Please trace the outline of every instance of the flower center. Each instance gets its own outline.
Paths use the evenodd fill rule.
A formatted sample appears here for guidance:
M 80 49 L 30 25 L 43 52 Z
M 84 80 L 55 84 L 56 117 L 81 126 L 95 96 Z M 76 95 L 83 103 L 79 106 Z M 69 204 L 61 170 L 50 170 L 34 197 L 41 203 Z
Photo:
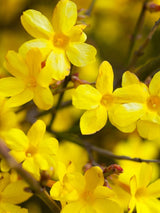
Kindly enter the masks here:
M 101 100 L 101 104 L 107 108 L 108 108 L 113 104 L 114 100 L 114 99 L 112 94 L 107 94 L 103 95 Z
M 150 110 L 155 111 L 159 111 L 160 109 L 160 97 L 156 96 L 150 96 L 147 101 L 147 105 Z
M 58 33 L 54 35 L 53 42 L 54 46 L 60 48 L 65 48 L 67 45 L 69 41 L 69 38 L 63 34 L 62 33 Z
M 27 85 L 27 86 L 32 88 L 35 87 L 36 87 L 37 83 L 35 78 L 34 77 L 30 77 L 28 82 Z
M 37 152 L 37 151 L 36 147 L 32 146 L 29 146 L 28 150 L 26 152 L 26 156 L 29 157 L 33 157 Z
M 137 190 L 135 196 L 137 199 L 147 196 L 147 193 L 145 188 L 140 188 L 138 189 Z
M 89 191 L 84 191 L 82 194 L 82 198 L 85 202 L 90 203 L 92 203 L 94 200 L 93 192 Z

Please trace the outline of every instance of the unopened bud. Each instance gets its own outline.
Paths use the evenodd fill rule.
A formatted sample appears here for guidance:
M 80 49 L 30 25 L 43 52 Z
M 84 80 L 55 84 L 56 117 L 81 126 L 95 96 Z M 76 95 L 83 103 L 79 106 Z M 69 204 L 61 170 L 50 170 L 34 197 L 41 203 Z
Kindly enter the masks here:
M 149 12 L 153 13 L 151 12 L 159 12 L 160 10 L 160 5 L 156 4 L 153 2 L 149 2 L 146 4 L 146 8 Z

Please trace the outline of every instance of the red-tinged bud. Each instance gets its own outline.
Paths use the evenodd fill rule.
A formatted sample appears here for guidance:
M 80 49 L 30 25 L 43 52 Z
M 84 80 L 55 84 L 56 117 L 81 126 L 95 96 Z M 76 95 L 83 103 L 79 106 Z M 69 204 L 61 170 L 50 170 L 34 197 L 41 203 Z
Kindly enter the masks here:
M 79 77 L 79 74 L 78 73 L 74 73 L 76 74 L 72 75 L 71 79 L 74 84 L 74 86 L 76 89 L 79 85 L 84 84 L 89 84 L 89 82 L 85 80 L 81 80 Z
M 91 163 L 87 163 L 83 168 L 84 173 L 85 172 L 92 167 L 92 164 Z
M 116 164 L 113 164 L 109 166 L 104 168 L 103 172 L 105 177 L 107 177 L 114 174 L 118 175 L 123 172 L 123 170 L 120 166 Z
M 153 2 L 148 2 L 146 5 L 146 9 L 150 11 L 148 12 L 152 12 L 150 13 L 155 12 L 159 12 L 160 10 L 160 5 L 158 5 Z

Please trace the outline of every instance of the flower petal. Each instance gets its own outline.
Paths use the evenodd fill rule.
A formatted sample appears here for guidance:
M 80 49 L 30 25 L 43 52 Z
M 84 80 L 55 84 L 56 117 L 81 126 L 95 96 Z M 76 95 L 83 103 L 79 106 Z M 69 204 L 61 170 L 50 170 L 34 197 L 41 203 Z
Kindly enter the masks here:
M 10 203 L 6 202 L 8 203 L 2 202 L 1 203 L 0 209 L 2 213 L 3 212 L 16 213 L 14 212 L 19 213 L 28 213 L 28 209 L 22 208 L 20 206 L 14 205 Z
M 21 22 L 26 31 L 31 35 L 36 38 L 42 38 L 49 39 L 53 34 L 53 29 L 51 24 L 46 17 L 39 12 L 40 11 L 32 10 L 31 9 L 26 11 L 25 11 L 21 17 Z
M 68 33 L 69 39 L 70 37 L 70 42 L 75 42 L 82 43 L 86 41 L 87 37 L 85 33 L 83 32 L 84 26 L 85 25 L 75 25 L 77 26 L 73 26 L 72 28 Z
M 70 64 L 65 54 L 65 52 L 57 49 L 53 50 L 55 51 L 52 51 L 48 58 L 47 57 L 46 65 L 45 69 L 51 70 L 52 74 L 52 78 L 54 78 L 56 80 L 62 80 L 67 76 L 69 75 L 70 69 Z
M 104 178 L 102 169 L 100 167 L 96 166 L 95 166 L 93 167 L 92 167 L 86 171 L 84 175 L 86 182 L 85 190 L 92 191 L 93 191 L 97 188 L 95 187 L 102 186 L 103 186 L 104 182 Z
M 33 100 L 39 109 L 42 109 L 47 110 L 53 106 L 53 97 L 52 93 L 49 88 L 45 88 L 38 86 L 35 88 Z
M 58 151 L 59 144 L 57 140 L 55 138 L 51 137 L 40 141 L 39 148 L 39 154 L 40 152 L 43 156 L 43 154 L 46 155 L 44 154 L 52 155 L 56 155 Z
M 23 79 L 27 76 L 28 72 L 28 69 L 26 64 L 24 60 L 21 55 L 17 53 L 14 51 L 8 51 L 7 56 L 6 54 L 6 59 L 5 64 L 9 72 L 10 73 L 14 76 L 18 78 Z
M 0 79 L 0 96 L 4 97 L 8 97 L 16 95 L 23 91 L 25 87 L 25 85 L 23 81 L 18 79 L 14 77 L 8 77 Z
M 34 39 L 32 40 L 31 40 L 27 42 L 23 43 L 19 49 L 19 53 L 25 57 L 28 51 L 32 48 L 38 48 L 40 51 L 42 55 L 42 60 L 44 61 L 52 49 L 53 47 L 50 41 L 49 41 L 45 39 Z
M 95 133 L 100 130 L 104 127 L 107 121 L 107 112 L 105 108 L 106 107 L 100 106 L 95 109 L 87 111 L 83 114 L 80 120 L 80 127 L 82 134 L 86 135 Z
M 153 140 L 158 139 L 160 138 L 160 125 L 156 123 L 150 121 L 144 120 L 139 120 L 137 123 L 137 127 L 138 133 L 139 133 L 141 137 L 146 138 L 149 140 Z
M 142 85 L 144 84 L 140 85 L 142 84 L 134 84 L 120 88 L 116 89 L 113 94 L 114 94 L 114 95 L 117 99 L 117 101 L 121 103 L 136 102 L 141 103 L 145 102 L 149 95 L 148 91 L 145 89 L 147 88 Z
M 160 95 L 160 82 L 159 84 L 160 80 L 160 71 L 156 73 L 153 77 L 151 81 L 149 86 L 149 90 L 152 96 L 153 95 Z
M 96 87 L 103 95 L 106 94 L 111 94 L 113 90 L 113 80 L 114 76 L 112 67 L 109 62 L 105 61 L 101 63 L 99 70 L 98 77 L 96 83 Z
M 138 187 L 146 188 L 150 182 L 152 177 L 152 167 L 151 165 L 146 163 L 142 163 L 141 166 L 139 176 L 138 183 Z
M 25 151 L 28 147 L 29 142 L 27 137 L 24 133 L 24 132 L 19 129 L 14 128 L 10 130 L 6 133 L 5 141 L 9 149 L 10 147 L 11 151 L 12 149 L 16 151 Z
M 40 141 L 42 141 L 46 130 L 46 126 L 44 122 L 41 120 L 37 120 L 31 127 L 28 132 L 27 134 L 28 140 L 29 138 L 29 143 L 35 147 L 37 147 L 39 145 Z
M 71 30 L 71 29 L 76 22 L 77 18 L 77 8 L 75 3 L 71 1 L 67 0 L 62 0 L 64 1 L 59 1 L 55 9 L 54 9 L 52 22 L 54 31 L 56 32 L 60 32 L 65 33 Z
M 33 174 L 36 178 L 37 179 L 39 179 L 40 173 L 38 172 L 40 172 L 38 164 L 36 164 L 36 163 L 32 157 L 28 157 L 23 163 L 22 165 L 24 169 Z
M 72 103 L 76 108 L 90 110 L 90 109 L 94 109 L 99 106 L 101 98 L 102 97 L 98 90 L 97 90 L 93 87 L 91 85 L 85 84 L 86 85 L 81 85 L 77 87 L 73 95 L 72 99 Z
M 125 126 L 130 125 L 139 119 L 144 113 L 144 109 L 145 109 L 143 104 L 135 103 L 130 103 L 126 104 L 116 105 L 109 110 L 109 117 L 113 124 L 114 126 L 114 124 L 121 127 L 127 127 Z
M 8 103 L 10 107 L 16 107 L 24 104 L 32 100 L 33 98 L 33 92 L 32 90 L 27 88 L 28 89 L 26 89 L 20 93 L 15 96 L 13 96 L 9 99 L 7 101 L 7 105 Z
M 84 43 L 72 43 L 67 47 L 66 52 L 66 53 L 69 59 L 72 64 L 79 67 L 86 66 L 86 65 L 95 61 L 96 49 L 91 45 Z
M 18 180 L 18 181 L 10 183 L 4 190 L 2 193 L 2 196 L 5 202 L 11 203 L 13 204 L 17 204 L 21 203 L 25 201 L 30 197 L 32 196 L 32 193 L 27 192 L 26 193 L 25 188 L 30 187 L 22 180 Z
M 159 198 L 160 196 L 160 179 L 157 180 L 148 186 L 147 191 L 148 192 L 150 196 L 157 198 Z
M 131 85 L 132 84 L 139 84 L 140 82 L 138 78 L 135 74 L 130 72 L 131 71 L 127 71 L 123 73 L 122 80 L 122 87 Z

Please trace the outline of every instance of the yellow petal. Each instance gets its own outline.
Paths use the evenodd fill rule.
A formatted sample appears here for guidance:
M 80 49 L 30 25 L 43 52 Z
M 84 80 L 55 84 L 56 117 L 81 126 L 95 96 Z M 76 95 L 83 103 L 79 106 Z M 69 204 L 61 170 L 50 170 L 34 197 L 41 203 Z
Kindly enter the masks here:
M 152 96 L 153 95 L 160 95 L 160 71 L 156 73 L 153 77 L 151 81 L 149 86 L 149 90 Z
M 80 120 L 80 127 L 82 134 L 86 135 L 95 133 L 100 130 L 104 127 L 107 121 L 107 112 L 105 108 L 106 107 L 100 106 L 95 109 L 87 111 L 83 114 Z
M 29 141 L 30 144 L 36 147 L 37 146 L 39 145 L 40 141 L 42 141 L 46 130 L 46 126 L 44 122 L 41 120 L 37 120 L 31 127 L 28 132 L 27 134 Z
M 73 27 L 72 28 L 70 32 L 68 32 L 69 39 L 70 37 L 70 42 L 75 42 L 82 43 L 86 41 L 87 37 L 85 33 L 84 34 L 82 25 L 77 25 Z
M 98 75 L 96 83 L 96 87 L 103 95 L 106 94 L 111 94 L 113 90 L 113 80 L 114 76 L 113 72 L 112 67 L 109 63 L 110 62 L 105 61 L 103 62 L 102 62 L 100 66 Z
M 135 196 L 137 189 L 137 182 L 135 174 L 130 180 L 130 192 L 132 196 Z
M 141 165 L 139 177 L 138 183 L 138 187 L 146 188 L 150 182 L 152 177 L 152 167 L 151 165 L 146 163 L 142 163 Z
M 24 60 L 21 55 L 13 51 L 8 51 L 7 55 L 6 56 L 6 60 L 5 64 L 9 72 L 14 76 L 18 78 L 23 79 L 27 76 L 28 72 L 28 69 L 26 65 Z
M 150 196 L 157 198 L 159 198 L 160 196 L 160 179 L 157 180 L 148 186 L 147 191 L 148 192 Z
M 136 204 L 136 200 L 135 197 L 131 197 L 128 207 L 128 212 L 131 213 L 132 213 L 137 203 Z
M 100 105 L 101 95 L 98 90 L 97 90 L 93 87 L 91 85 L 85 84 L 86 85 L 82 85 L 78 86 L 73 95 L 72 100 L 73 105 L 77 108 L 82 109 L 91 110 L 89 109 L 94 109 Z
M 86 66 L 86 65 L 95 61 L 95 56 L 97 51 L 96 50 L 93 46 L 85 43 L 72 43 L 67 47 L 66 52 L 66 53 L 69 59 L 72 64 L 79 67 Z
M 33 174 L 35 175 L 33 176 L 37 178 L 35 179 L 39 179 L 39 177 L 40 173 L 38 172 L 40 172 L 38 164 L 36 164 L 36 163 L 32 157 L 31 157 L 29 158 L 28 158 L 24 161 L 22 165 L 24 169 Z
M 10 177 L 9 173 L 2 173 L 1 171 L 0 176 L 0 192 L 2 192 L 6 187 L 8 185 L 10 181 Z
M 18 180 L 18 181 L 10 183 L 5 189 L 2 194 L 3 200 L 6 202 L 14 204 L 18 204 L 23 202 L 27 200 L 28 199 L 32 196 L 32 193 L 28 192 L 25 191 L 25 188 L 30 187 L 22 180 Z
M 29 72 L 30 75 L 35 77 L 36 79 L 39 74 L 41 70 L 42 55 L 41 54 L 40 50 L 37 48 L 33 48 L 29 50 L 26 55 L 25 59 Z
M 28 213 L 28 209 L 22 208 L 20 206 L 14 205 L 10 203 L 8 203 L 2 202 L 0 208 L 1 212 L 6 213 L 6 212 L 9 213 L 7 212 L 12 213 L 16 213 L 14 212 L 19 213 Z
M 153 140 L 158 139 L 160 138 L 160 125 L 156 123 L 150 122 L 152 121 L 143 120 L 139 120 L 137 123 L 137 128 L 138 132 L 140 135 L 140 136 L 149 140 Z
M 34 156 L 34 159 L 36 163 L 39 167 L 41 170 L 49 170 L 49 165 L 45 157 L 44 157 L 38 153 Z
M 56 32 L 60 32 L 65 33 L 71 30 L 71 29 L 76 22 L 77 18 L 77 8 L 75 3 L 71 1 L 67 0 L 60 0 L 56 6 L 56 8 L 54 9 L 52 22 L 54 31 Z
M 21 17 L 21 22 L 26 31 L 31 35 L 36 38 L 42 38 L 49 39 L 53 34 L 53 30 L 52 26 L 46 17 L 39 12 L 40 11 L 32 10 L 31 9 L 26 11 L 25 11 Z
M 5 139 L 6 143 L 9 149 L 10 147 L 11 151 L 12 149 L 16 151 L 25 151 L 27 149 L 29 142 L 27 136 L 19 129 L 14 128 L 12 129 L 11 130 L 7 132 Z
M 122 213 L 124 212 L 122 208 L 115 202 L 111 200 L 107 199 L 99 199 L 97 198 L 94 202 L 92 206 L 93 206 L 93 207 L 96 211 L 96 213 L 107 213 L 105 212 L 112 213 Z
M 8 97 L 16 95 L 20 93 L 24 90 L 25 86 L 25 85 L 23 81 L 18 79 L 14 77 L 8 77 L 0 79 L 0 96 L 4 97 Z
M 49 41 L 45 39 L 34 39 L 29 41 L 28 41 L 22 44 L 19 49 L 19 53 L 25 57 L 28 51 L 32 48 L 38 48 L 40 51 L 42 55 L 42 60 L 44 61 L 50 52 L 53 47 L 53 46 L 50 41 Z
M 53 155 L 57 154 L 59 145 L 58 141 L 54 138 L 52 137 L 45 139 L 40 141 L 39 146 L 39 151 L 42 155 L 44 154 Z
M 51 67 L 46 66 L 42 69 L 41 70 L 39 74 L 38 73 L 37 80 L 36 78 L 38 84 L 43 87 L 48 87 L 52 82 L 52 75 L 53 69 L 52 71 Z
M 79 201 L 75 201 L 77 202 L 73 202 L 68 204 L 63 207 L 65 208 L 62 208 L 61 213 L 71 213 L 72 212 L 77 213 L 81 212 L 82 206 L 83 208 L 83 203 Z
M 131 85 L 132 84 L 139 84 L 140 82 L 138 78 L 135 74 L 130 72 L 131 71 L 127 71 L 123 74 L 122 79 L 122 87 Z
M 67 76 L 69 75 L 70 69 L 70 64 L 66 56 L 64 51 L 61 51 L 57 49 L 57 50 L 52 51 L 48 58 L 47 57 L 46 65 L 45 69 L 48 69 L 51 73 L 52 71 L 52 78 L 54 78 L 56 80 L 62 80 Z
M 26 89 L 20 93 L 15 96 L 13 96 L 9 99 L 7 100 L 7 104 L 9 104 L 11 108 L 12 107 L 16 107 L 24 104 L 28 102 L 33 99 L 33 92 L 32 90 L 27 88 L 28 89 Z
M 145 111 L 144 110 L 144 106 L 143 104 L 133 103 L 130 103 L 126 104 L 116 105 L 109 110 L 109 117 L 113 124 L 113 125 L 116 124 L 118 126 L 123 127 L 127 127 L 125 126 L 130 125 L 136 121 L 143 115 Z
M 38 85 L 34 91 L 34 95 L 33 100 L 39 109 L 47 110 L 53 106 L 53 97 L 52 93 L 49 88 L 44 88 L 39 86 Z
M 144 87 L 139 84 L 134 84 L 120 88 L 116 89 L 113 94 L 117 98 L 117 102 L 124 103 L 132 102 L 143 103 L 145 102 L 149 95 L 148 90 L 147 92 L 146 87 Z
M 86 171 L 84 175 L 86 182 L 86 184 L 85 189 L 91 191 L 93 191 L 97 188 L 95 187 L 102 186 L 103 186 L 104 182 L 104 178 L 102 169 L 100 167 L 96 166 L 92 167 Z

